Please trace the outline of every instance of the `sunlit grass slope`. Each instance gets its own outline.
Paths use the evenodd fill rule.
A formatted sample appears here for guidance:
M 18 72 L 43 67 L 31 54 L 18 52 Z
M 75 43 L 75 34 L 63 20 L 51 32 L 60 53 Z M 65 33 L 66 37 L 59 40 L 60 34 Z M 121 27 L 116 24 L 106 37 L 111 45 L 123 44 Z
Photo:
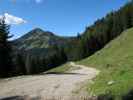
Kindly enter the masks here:
M 118 97 L 125 93 L 131 89 L 133 89 L 133 28 L 130 29 L 125 31 L 117 38 L 113 40 L 108 44 L 101 50 L 96 53 L 90 57 L 79 62 L 77 63 L 84 65 L 86 65 L 90 67 L 94 67 L 100 70 L 101 71 L 99 75 L 94 80 L 94 84 L 90 85 L 92 86 L 88 85 L 87 88 L 88 92 L 93 94 L 97 95 L 110 92 Z

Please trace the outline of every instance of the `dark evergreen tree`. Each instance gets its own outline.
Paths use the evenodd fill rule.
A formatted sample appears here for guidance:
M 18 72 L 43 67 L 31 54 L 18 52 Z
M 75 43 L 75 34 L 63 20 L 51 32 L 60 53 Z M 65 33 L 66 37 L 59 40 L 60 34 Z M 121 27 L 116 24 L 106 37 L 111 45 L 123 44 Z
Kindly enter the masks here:
M 13 65 L 11 57 L 11 53 L 12 49 L 11 51 L 11 45 L 9 41 L 7 40 L 10 38 L 9 33 L 10 35 L 9 30 L 10 26 L 5 23 L 5 17 L 3 17 L 0 21 L 0 77 L 7 77 L 11 75 L 13 69 Z

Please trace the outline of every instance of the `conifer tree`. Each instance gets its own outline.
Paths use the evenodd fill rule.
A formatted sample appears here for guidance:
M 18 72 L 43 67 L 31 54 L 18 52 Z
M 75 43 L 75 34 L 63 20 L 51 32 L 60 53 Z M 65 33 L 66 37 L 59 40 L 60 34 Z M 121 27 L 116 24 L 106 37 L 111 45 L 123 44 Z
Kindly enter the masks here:
M 9 36 L 10 33 L 9 32 L 10 26 L 5 23 L 5 17 L 3 17 L 2 19 L 1 17 L 0 24 L 0 77 L 6 77 L 10 76 L 13 68 L 13 65 L 11 57 L 11 45 L 9 41 L 7 40 L 12 36 Z

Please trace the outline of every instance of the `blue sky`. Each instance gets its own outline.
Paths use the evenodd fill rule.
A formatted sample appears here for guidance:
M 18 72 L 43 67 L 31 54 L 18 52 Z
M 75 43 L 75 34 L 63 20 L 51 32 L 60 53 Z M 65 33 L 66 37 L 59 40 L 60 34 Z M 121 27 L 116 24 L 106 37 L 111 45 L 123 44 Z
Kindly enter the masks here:
M 34 28 L 38 27 L 44 29 L 42 30 L 50 31 L 54 32 L 56 35 L 67 36 L 76 36 L 79 31 L 80 33 L 84 31 L 85 27 L 91 25 L 95 20 L 104 16 L 109 12 L 113 10 L 119 9 L 122 6 L 127 2 L 130 0 L 0 0 L 0 15 L 7 13 L 14 16 L 21 18 L 23 18 L 26 22 L 27 23 L 16 25 L 12 25 L 11 29 L 11 33 L 14 34 L 14 38 L 20 37 L 21 36 Z

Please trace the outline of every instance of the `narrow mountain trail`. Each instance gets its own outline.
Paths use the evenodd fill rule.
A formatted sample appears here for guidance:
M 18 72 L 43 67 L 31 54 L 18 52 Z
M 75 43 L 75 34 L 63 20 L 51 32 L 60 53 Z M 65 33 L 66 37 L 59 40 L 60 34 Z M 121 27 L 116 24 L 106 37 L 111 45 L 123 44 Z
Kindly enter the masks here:
M 0 98 L 3 98 L 15 96 L 27 96 L 31 98 L 41 97 L 41 100 L 46 100 L 48 99 L 53 100 L 52 97 L 55 100 L 60 98 L 60 100 L 70 100 L 70 97 L 74 95 L 73 91 L 77 89 L 78 86 L 79 88 L 83 81 L 84 82 L 88 80 L 91 80 L 97 76 L 99 72 L 97 69 L 91 68 L 81 65 L 76 65 L 75 63 L 71 62 L 70 61 L 70 66 L 71 66 L 74 68 L 70 71 L 65 73 L 61 73 L 49 74 L 50 73 L 45 74 L 28 76 L 22 76 L 11 78 L 0 80 Z

